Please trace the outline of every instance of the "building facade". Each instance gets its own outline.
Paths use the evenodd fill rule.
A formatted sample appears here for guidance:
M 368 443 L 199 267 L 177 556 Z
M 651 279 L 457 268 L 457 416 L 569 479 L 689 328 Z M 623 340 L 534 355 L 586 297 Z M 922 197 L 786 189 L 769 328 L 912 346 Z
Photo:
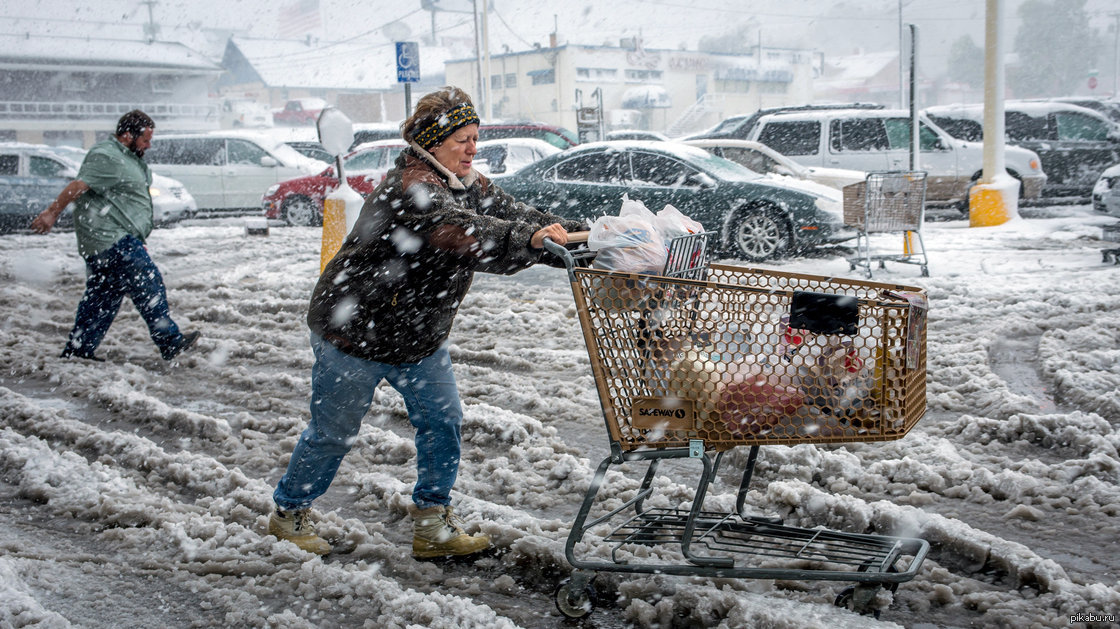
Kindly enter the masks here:
M 222 71 L 219 65 L 179 43 L 37 35 L 26 37 L 0 34 L 0 140 L 69 145 L 87 148 L 97 141 L 113 133 L 119 117 L 131 109 L 141 109 L 153 117 L 160 129 L 198 131 L 219 128 L 218 108 L 208 99 L 209 86 Z
M 663 132 L 671 137 L 712 126 L 725 117 L 772 106 L 807 103 L 812 97 L 812 80 L 819 71 L 820 55 L 808 50 L 756 47 L 748 56 L 677 50 L 645 49 L 639 40 L 623 40 L 619 46 L 591 46 L 570 44 L 490 56 L 486 94 L 479 80 L 479 62 L 475 59 L 450 60 L 445 64 L 448 83 L 465 87 L 472 94 L 484 119 L 531 120 L 576 129 L 580 124 L 580 113 L 592 108 L 601 109 L 604 130 L 632 128 Z

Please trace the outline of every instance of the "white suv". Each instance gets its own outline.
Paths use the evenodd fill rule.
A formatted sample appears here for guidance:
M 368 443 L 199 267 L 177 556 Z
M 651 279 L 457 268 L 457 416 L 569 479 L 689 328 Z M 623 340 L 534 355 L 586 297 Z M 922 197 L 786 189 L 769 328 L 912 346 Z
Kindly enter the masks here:
M 906 170 L 909 166 L 909 154 L 911 121 L 907 110 L 839 109 L 835 110 L 814 110 L 771 114 L 761 117 L 752 129 L 749 138 L 762 143 L 806 166 L 835 167 L 867 171 Z M 983 167 L 982 144 L 955 139 L 923 115 L 919 115 L 920 156 L 919 169 L 928 172 L 927 200 L 967 204 L 969 187 L 981 176 Z M 1037 198 L 1046 180 L 1037 154 L 1029 150 L 1008 146 L 1005 155 L 1006 170 L 1021 182 L 1020 197 L 1029 199 Z

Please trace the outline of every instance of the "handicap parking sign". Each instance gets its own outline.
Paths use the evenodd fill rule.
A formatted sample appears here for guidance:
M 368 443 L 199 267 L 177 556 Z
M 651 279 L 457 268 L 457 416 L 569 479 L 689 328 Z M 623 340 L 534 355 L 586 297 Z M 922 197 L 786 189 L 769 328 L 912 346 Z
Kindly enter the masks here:
M 397 82 L 420 82 L 420 73 L 419 46 L 417 42 L 396 42 Z

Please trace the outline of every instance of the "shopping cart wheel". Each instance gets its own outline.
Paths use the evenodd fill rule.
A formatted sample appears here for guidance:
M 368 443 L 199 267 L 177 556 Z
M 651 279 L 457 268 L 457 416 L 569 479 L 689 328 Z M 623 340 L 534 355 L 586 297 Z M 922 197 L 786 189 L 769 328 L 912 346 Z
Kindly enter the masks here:
M 877 592 L 881 586 L 877 583 L 861 583 L 856 585 L 843 588 L 838 594 L 833 602 L 835 606 L 847 609 L 863 615 L 870 615 L 878 620 L 880 616 L 881 610 L 871 607 Z
M 555 601 L 558 611 L 566 617 L 574 619 L 584 618 L 590 614 L 594 607 L 595 591 L 589 582 L 581 587 L 569 578 L 560 582 L 555 594 Z

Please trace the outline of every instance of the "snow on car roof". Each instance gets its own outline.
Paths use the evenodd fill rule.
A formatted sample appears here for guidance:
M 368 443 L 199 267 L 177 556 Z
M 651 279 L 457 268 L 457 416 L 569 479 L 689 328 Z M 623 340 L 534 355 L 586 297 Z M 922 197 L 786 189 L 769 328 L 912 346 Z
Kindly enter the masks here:
M 1079 113 L 1114 124 L 1107 117 L 1097 111 L 1070 103 L 1050 101 L 1006 101 L 1004 105 L 1005 111 L 1019 112 L 1034 117 L 1044 117 L 1050 113 L 1062 111 Z M 922 110 L 928 115 L 962 118 L 982 122 L 984 105 L 979 102 L 969 104 L 956 104 L 932 106 Z

